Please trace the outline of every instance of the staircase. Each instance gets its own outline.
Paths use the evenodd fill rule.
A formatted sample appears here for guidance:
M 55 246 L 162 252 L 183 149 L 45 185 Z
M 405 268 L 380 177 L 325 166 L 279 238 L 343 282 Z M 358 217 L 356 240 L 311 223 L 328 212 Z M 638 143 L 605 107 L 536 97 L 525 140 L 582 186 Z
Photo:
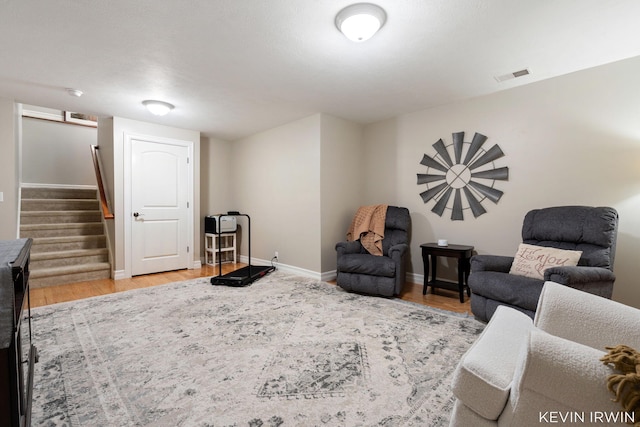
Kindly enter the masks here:
M 56 188 L 22 188 L 20 237 L 33 237 L 30 266 L 30 286 L 36 288 L 76 282 L 109 278 L 111 270 L 99 203 L 96 190 L 88 189 Z

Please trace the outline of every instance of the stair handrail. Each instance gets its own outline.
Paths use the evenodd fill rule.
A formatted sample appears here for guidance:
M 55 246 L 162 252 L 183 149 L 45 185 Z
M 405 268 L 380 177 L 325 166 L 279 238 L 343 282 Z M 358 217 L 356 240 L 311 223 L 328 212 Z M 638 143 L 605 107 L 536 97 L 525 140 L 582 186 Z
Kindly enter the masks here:
M 91 145 L 91 149 L 94 166 L 99 193 L 103 216 L 106 219 L 113 219 L 114 217 L 107 200 L 105 188 L 100 165 L 100 161 L 98 153 L 99 145 Z

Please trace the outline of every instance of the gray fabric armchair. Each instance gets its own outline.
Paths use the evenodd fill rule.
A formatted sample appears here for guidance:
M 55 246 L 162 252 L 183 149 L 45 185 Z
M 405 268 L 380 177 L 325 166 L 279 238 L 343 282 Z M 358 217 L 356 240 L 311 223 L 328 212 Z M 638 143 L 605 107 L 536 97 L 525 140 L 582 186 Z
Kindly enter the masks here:
M 499 305 L 504 305 L 517 309 L 533 319 L 544 282 L 551 281 L 607 298 L 611 298 L 615 277 L 613 270 L 618 224 L 618 213 L 611 207 L 563 206 L 533 210 L 527 213 L 523 222 L 522 235 L 523 243 L 568 250 L 580 250 L 582 254 L 577 266 L 552 267 L 544 270 L 544 280 L 509 274 L 514 257 L 489 255 L 477 255 L 471 258 L 471 271 L 468 281 L 472 294 L 471 307 L 474 317 L 488 322 Z
M 409 230 L 411 221 L 408 209 L 400 207 L 388 206 L 386 214 L 384 238 L 382 242 L 383 256 L 371 255 L 364 249 L 359 240 L 340 242 L 336 244 L 337 258 L 337 285 L 348 291 L 383 296 L 390 296 L 399 295 L 405 282 L 406 266 L 409 250 Z

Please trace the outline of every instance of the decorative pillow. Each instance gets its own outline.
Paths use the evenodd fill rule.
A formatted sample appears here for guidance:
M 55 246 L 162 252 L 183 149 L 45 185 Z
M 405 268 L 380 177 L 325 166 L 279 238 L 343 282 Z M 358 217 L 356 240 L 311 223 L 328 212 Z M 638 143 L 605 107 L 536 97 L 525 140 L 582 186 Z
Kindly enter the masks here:
M 520 244 L 512 265 L 510 270 L 510 274 L 519 275 L 544 280 L 544 270 L 551 267 L 562 266 L 576 266 L 582 254 L 582 251 L 563 250 L 549 247 L 544 247 L 526 244 Z

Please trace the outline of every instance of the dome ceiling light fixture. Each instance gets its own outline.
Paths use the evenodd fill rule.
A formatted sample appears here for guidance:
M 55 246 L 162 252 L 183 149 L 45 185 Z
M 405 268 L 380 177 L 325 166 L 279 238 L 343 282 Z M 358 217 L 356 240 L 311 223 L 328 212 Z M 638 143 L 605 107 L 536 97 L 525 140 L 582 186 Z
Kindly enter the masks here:
M 153 114 L 159 116 L 163 116 L 167 114 L 176 107 L 171 104 L 163 101 L 153 100 L 146 100 L 141 103 Z
M 374 4 L 368 3 L 357 3 L 346 7 L 337 14 L 335 21 L 337 28 L 349 39 L 355 42 L 363 42 L 371 38 L 384 24 L 386 20 L 386 13 L 382 8 Z
M 83 91 L 82 91 L 78 89 L 70 88 L 65 89 L 70 96 L 80 97 L 83 95 Z

